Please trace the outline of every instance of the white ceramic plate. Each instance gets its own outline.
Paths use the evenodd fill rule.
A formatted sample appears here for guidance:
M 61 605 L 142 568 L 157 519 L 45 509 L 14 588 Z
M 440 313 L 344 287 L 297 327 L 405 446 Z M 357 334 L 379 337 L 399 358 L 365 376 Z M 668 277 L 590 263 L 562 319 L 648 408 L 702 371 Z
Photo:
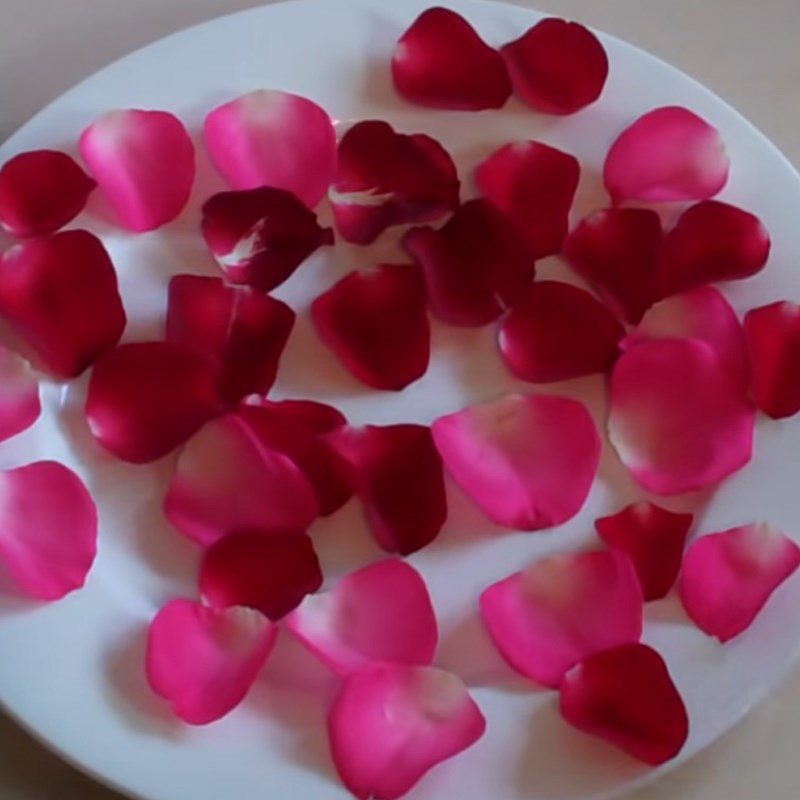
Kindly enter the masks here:
M 193 593 L 197 552 L 163 521 L 159 506 L 172 458 L 144 468 L 121 464 L 104 455 L 90 439 L 81 411 L 85 379 L 67 387 L 45 386 L 45 414 L 31 430 L 0 447 L 0 467 L 53 456 L 79 470 L 92 489 L 101 509 L 100 555 L 85 589 L 60 603 L 36 607 L 6 599 L 0 602 L 0 700 L 17 719 L 54 749 L 99 779 L 147 800 L 283 800 L 288 797 L 333 800 L 347 797 L 332 772 L 324 737 L 324 697 L 331 687 L 323 671 L 284 635 L 263 677 L 243 706 L 221 722 L 200 730 L 178 725 L 149 693 L 142 674 L 143 635 L 149 618 L 167 598 Z M 722 130 L 734 165 L 723 198 L 759 213 L 773 234 L 774 248 L 768 269 L 758 278 L 728 288 L 739 311 L 776 298 L 800 298 L 799 176 L 767 140 L 726 104 L 675 69 L 612 37 L 602 37 L 611 59 L 611 76 L 600 103 L 568 119 L 537 116 L 513 101 L 504 111 L 469 114 L 425 111 L 403 104 L 392 91 L 387 63 L 394 40 L 430 0 L 301 0 L 234 14 L 169 37 L 106 68 L 52 104 L 0 148 L 0 162 L 21 150 L 44 146 L 73 148 L 77 135 L 94 117 L 113 107 L 165 108 L 178 113 L 195 131 L 211 107 L 251 89 L 278 88 L 310 96 L 340 120 L 385 117 L 404 131 L 424 131 L 439 137 L 454 155 L 464 176 L 482 156 L 511 139 L 538 138 L 577 154 L 585 167 L 575 216 L 604 203 L 598 173 L 610 142 L 627 122 L 654 106 L 682 103 Z M 612 455 L 606 452 L 599 478 L 581 515 L 557 530 L 532 535 L 492 530 L 457 492 L 451 491 L 451 521 L 438 541 L 411 559 L 429 582 L 444 633 L 438 661 L 466 677 L 489 720 L 488 734 L 474 749 L 432 772 L 410 796 L 418 800 L 593 800 L 613 796 L 658 774 L 567 728 L 558 717 L 555 694 L 531 691 L 512 679 L 498 679 L 497 662 L 473 614 L 478 590 L 540 555 L 592 542 L 592 520 L 639 495 Z M 355 384 L 313 337 L 304 311 L 312 298 L 354 265 L 400 258 L 391 235 L 371 249 L 338 247 L 335 254 L 315 257 L 277 292 L 302 314 L 281 366 L 276 395 L 317 397 L 337 404 L 354 422 L 429 421 L 442 413 L 520 386 L 507 375 L 494 351 L 493 330 L 434 329 L 434 358 L 427 376 L 400 394 L 369 392 Z M 722 648 L 688 624 L 673 596 L 647 608 L 646 640 L 662 650 L 691 711 L 692 735 L 675 765 L 691 757 L 733 725 L 793 663 L 800 640 L 800 578 L 781 588 L 751 631 Z M 173 226 L 145 236 L 127 236 L 114 226 L 98 202 L 77 223 L 101 234 L 117 265 L 130 321 L 126 341 L 158 335 L 170 274 L 186 271 L 216 272 L 197 233 L 198 205 L 222 186 L 200 151 L 200 176 L 191 205 Z M 796 480 L 800 424 L 760 421 L 754 462 L 720 488 L 700 512 L 699 530 L 717 530 L 765 517 L 791 534 L 800 535 Z M 354 502 L 313 530 L 329 578 L 377 556 Z M 447 0 L 493 44 L 513 39 L 538 19 L 535 11 L 476 0 Z M 601 420 L 601 381 L 595 378 L 545 388 L 585 399 Z M 540 271 L 573 280 L 553 258 Z M 696 509 L 703 498 L 685 496 L 671 505 Z

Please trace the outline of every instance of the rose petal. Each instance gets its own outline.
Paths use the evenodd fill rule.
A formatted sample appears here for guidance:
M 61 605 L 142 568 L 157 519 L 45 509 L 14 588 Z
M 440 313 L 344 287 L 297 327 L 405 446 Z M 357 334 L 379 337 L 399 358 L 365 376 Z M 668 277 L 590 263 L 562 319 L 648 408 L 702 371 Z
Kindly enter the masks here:
M 126 323 L 113 265 L 100 240 L 85 230 L 71 230 L 45 237 L 28 240 L 7 250 L 0 260 L 0 313 L 20 338 L 31 348 L 47 369 L 62 377 L 75 377 L 118 341 Z
M 425 10 L 400 38 L 394 52 L 392 62 L 392 75 L 396 89 L 403 97 L 413 103 L 434 108 L 469 110 L 493 109 L 502 107 L 511 95 L 511 85 L 505 64 L 500 54 L 484 42 L 467 20 L 449 9 L 436 7 Z
M 234 415 L 230 414 L 210 421 L 187 442 L 180 455 L 164 501 L 164 511 L 167 518 L 180 532 L 201 545 L 209 546 L 222 537 L 240 530 L 256 529 L 265 533 L 281 533 L 306 530 L 319 513 L 316 498 L 311 486 L 290 458 L 261 444 L 244 422 Z
M 153 691 L 169 702 L 175 715 L 192 725 L 204 725 L 224 717 L 244 699 L 274 646 L 279 629 L 259 613 L 247 608 L 212 609 L 190 600 L 176 599 L 162 607 L 151 623 L 147 643 L 146 667 L 148 680 Z
M 251 393 L 266 394 L 274 383 L 281 355 L 294 325 L 295 315 L 291 308 L 281 301 L 246 287 L 226 286 L 221 279 L 188 274 L 174 276 L 170 281 L 166 333 L 166 340 L 196 348 L 220 361 L 220 395 L 227 401 L 234 402 Z
M 459 183 L 456 168 L 449 155 L 438 142 L 426 135 L 406 135 L 398 133 L 386 122 L 368 120 L 356 124 L 346 132 L 339 143 L 337 173 L 329 194 L 337 230 L 346 241 L 361 244 L 370 244 L 388 227 L 401 224 L 431 221 L 458 207 Z
M 522 530 L 535 530 L 560 524 L 576 514 L 586 499 L 598 468 L 601 444 L 595 425 L 585 407 L 579 402 L 563 397 L 512 394 L 482 405 L 476 405 L 437 419 L 432 426 L 433 437 L 447 469 L 459 486 L 488 517 L 500 525 Z
M 475 176 L 477 184 L 482 194 L 514 223 L 527 242 L 535 258 L 540 258 L 560 252 L 568 227 L 568 216 L 577 188 L 580 172 L 579 163 L 573 156 L 536 141 L 527 141 L 507 145 L 496 151 L 478 166 Z
M 646 603 L 665 597 L 674 584 L 680 571 L 686 539 L 693 521 L 693 515 L 688 513 L 674 513 L 651 502 L 643 501 L 627 506 L 615 514 L 597 519 L 595 527 L 601 539 L 611 548 L 625 554 L 631 559 L 640 581 Z
M 387 426 L 342 427 L 323 437 L 349 467 L 351 484 L 363 503 L 367 521 L 377 542 L 384 550 L 408 555 L 430 543 L 439 533 L 448 514 L 441 459 L 438 454 L 428 427 L 413 423 Z
M 62 152 L 50 150 L 37 150 L 19 154 L 5 163 L 0 171 L 0 226 L 16 237 L 26 237 L 53 233 L 76 217 L 84 208 L 89 195 L 96 185 L 70 156 Z
M 350 792 L 360 800 L 394 800 L 405 794 L 433 767 L 470 747 L 483 735 L 486 725 L 484 717 L 459 678 L 436 668 L 383 664 L 370 667 L 347 678 L 329 714 L 328 728 L 333 758 L 342 781 Z
M 646 490 L 661 495 L 671 495 L 712 486 L 745 465 L 751 459 L 754 428 L 754 409 L 746 399 L 738 381 L 711 346 L 700 340 L 663 339 L 635 346 L 618 360 L 611 377 L 608 431 L 611 444 L 638 483 Z
M 94 366 L 89 383 L 86 404 L 86 414 L 90 429 L 101 445 L 121 459 L 135 463 L 152 461 L 165 455 L 185 441 L 221 408 L 216 386 L 217 372 L 215 364 L 207 357 L 189 348 L 166 342 L 147 342 L 121 345 L 103 355 Z
M 607 741 L 640 761 L 655 766 L 670 760 L 680 752 L 688 738 L 689 722 L 685 706 L 661 656 L 645 644 L 628 644 L 587 658 L 568 672 L 561 686 L 560 709 L 564 719 L 579 730 Z
M 79 477 L 68 468 L 54 461 L 39 461 L 20 467 L 0 472 L 0 562 L 13 587 L 24 596 L 40 600 L 56 600 L 83 586 L 96 554 L 97 526 L 97 511 L 91 496 Z
M 617 315 L 633 324 L 638 323 L 644 313 L 658 297 L 657 265 L 662 239 L 661 220 L 654 210 L 639 208 L 610 208 L 597 211 L 588 216 L 569 234 L 564 243 L 564 254 L 572 267 L 586 280 Z
M 745 316 L 744 325 L 752 375 L 752 394 L 759 409 L 774 419 L 789 417 L 800 411 L 800 305 L 786 301 L 781 301 L 749 311 Z
M 202 231 L 206 244 L 229 281 L 236 284 L 245 284 L 266 292 L 274 289 L 290 277 L 301 264 L 321 246 L 333 244 L 334 239 L 332 229 L 319 227 L 316 215 L 286 190 L 263 187 L 247 191 L 219 193 L 210 198 L 203 206 Z
M 336 137 L 330 117 L 321 107 L 304 97 L 276 90 L 259 90 L 244 95 L 213 110 L 206 118 L 204 125 L 204 142 L 214 164 L 232 187 L 241 190 L 269 186 L 290 191 L 309 207 L 313 207 L 321 200 L 333 178 L 336 158 Z
M 387 559 L 369 565 L 345 576 L 330 591 L 308 597 L 285 620 L 286 627 L 312 652 L 338 675 L 346 675 L 361 669 L 373 662 L 426 665 L 432 662 L 438 639 L 437 623 L 426 585 L 420 574 L 409 564 L 398 559 Z
M 509 370 L 518 378 L 536 383 L 554 382 L 607 371 L 618 355 L 618 344 L 624 334 L 624 328 L 611 313 L 587 292 L 574 286 L 556 281 L 539 281 L 528 286 L 503 321 L 499 333 L 499 344 L 502 356 Z
M 476 199 L 463 204 L 441 229 L 423 227 L 411 229 L 403 238 L 403 247 L 421 269 L 426 287 L 429 307 L 436 316 L 446 323 L 465 326 L 483 325 L 497 318 L 502 312 L 533 279 L 535 272 L 535 260 L 509 220 L 484 199 Z
M 108 197 L 125 227 L 138 232 L 155 229 L 174 219 L 187 203 L 195 177 L 195 155 L 193 143 L 185 127 L 177 117 L 165 111 L 116 110 L 104 114 L 83 131 L 79 142 L 80 154 L 102 190 Z
M 624 130 L 611 146 L 605 161 L 603 177 L 605 185 L 615 205 L 630 199 L 657 202 L 703 200 L 713 197 L 724 187 L 728 179 L 729 161 L 725 146 L 718 131 L 694 113 L 682 107 L 670 106 L 653 110 L 640 117 Z
M 754 524 L 702 536 L 691 545 L 685 556 L 680 582 L 681 599 L 688 615 L 704 632 L 725 642 L 739 635 L 749 627 L 781 584 L 795 572 L 800 564 L 800 547 L 785 535 L 765 524 Z
M 352 272 L 318 297 L 311 306 L 311 317 L 319 336 L 356 378 L 366 385 L 376 389 L 399 390 L 421 377 L 427 370 L 430 353 L 430 329 L 427 317 L 424 285 L 417 270 L 407 265 L 384 264 Z
M 592 32 L 578 23 L 556 18 L 545 18 L 532 27 L 520 38 L 504 46 L 501 51 L 507 65 L 515 93 L 526 103 L 537 111 L 562 115 L 571 114 L 597 100 L 603 90 L 609 71 L 608 58 L 602 45 Z
M 3 441 L 29 428 L 39 418 L 41 411 L 38 382 L 28 363 L 19 356 L 0 345 L 0 441 Z

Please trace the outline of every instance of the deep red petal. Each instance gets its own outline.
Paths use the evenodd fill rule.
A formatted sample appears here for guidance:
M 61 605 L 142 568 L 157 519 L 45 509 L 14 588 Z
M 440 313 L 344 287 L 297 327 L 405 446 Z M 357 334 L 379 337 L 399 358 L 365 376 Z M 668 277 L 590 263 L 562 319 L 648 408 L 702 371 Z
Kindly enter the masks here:
M 3 441 L 29 428 L 40 417 L 41 407 L 38 382 L 28 363 L 14 352 L 0 346 L 0 441 Z

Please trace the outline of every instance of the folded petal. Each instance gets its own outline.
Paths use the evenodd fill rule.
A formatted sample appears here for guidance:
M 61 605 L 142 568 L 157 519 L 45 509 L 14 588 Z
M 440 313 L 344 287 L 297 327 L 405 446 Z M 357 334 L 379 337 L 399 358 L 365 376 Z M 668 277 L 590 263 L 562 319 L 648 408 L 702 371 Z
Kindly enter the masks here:
M 16 237 L 27 237 L 53 233 L 75 218 L 85 207 L 88 197 L 96 185 L 70 156 L 62 152 L 50 150 L 37 150 L 19 154 L 5 163 L 0 171 L 0 226 Z
M 285 620 L 286 627 L 312 652 L 338 675 L 346 675 L 357 671 L 374 662 L 427 665 L 433 660 L 438 638 L 437 622 L 426 585 L 420 574 L 409 564 L 399 559 L 387 559 L 369 565 L 345 576 L 329 591 L 308 597 Z
M 206 118 L 203 131 L 205 145 L 216 167 L 234 189 L 244 190 L 268 186 L 290 191 L 309 207 L 314 207 L 325 194 L 334 174 L 336 155 L 336 140 L 332 122 L 326 111 L 310 100 L 300 96 L 276 90 L 259 90 L 244 95 L 213 110 Z
M 28 363 L 12 351 L 0 346 L 0 441 L 3 441 L 29 428 L 40 416 L 41 408 L 38 382 Z
M 611 377 L 608 430 L 610 442 L 637 482 L 646 490 L 662 496 L 708 488 L 744 466 L 752 456 L 755 411 L 744 395 L 741 385 L 710 345 L 697 339 L 663 339 L 641 344 L 626 352 L 617 362 Z
M 700 629 L 724 643 L 748 629 L 773 594 L 800 567 L 800 546 L 780 532 L 763 523 L 745 526 L 702 536 L 691 545 L 685 556 L 680 582 L 680 595 L 687 613 Z
M 693 514 L 672 512 L 648 501 L 641 501 L 627 506 L 615 514 L 596 519 L 595 527 L 601 539 L 611 548 L 625 554 L 631 559 L 642 587 L 645 602 L 664 598 L 676 581 L 681 567 L 686 539 L 693 521 Z
M 433 767 L 467 749 L 483 735 L 486 725 L 484 717 L 459 678 L 454 675 L 432 667 L 418 667 L 379 663 L 347 678 L 329 714 L 328 729 L 332 754 L 338 772 L 347 789 L 359 800 L 395 800 L 405 794 Z
M 364 384 L 376 389 L 399 390 L 421 377 L 427 370 L 430 356 L 430 329 L 427 317 L 424 285 L 418 271 L 409 265 L 384 264 L 352 272 L 318 297 L 311 306 L 311 317 L 319 336 L 353 375 Z
M 112 110 L 96 120 L 81 135 L 79 145 L 80 153 L 90 172 L 115 209 L 124 226 L 138 232 L 155 229 L 174 219 L 187 203 L 195 177 L 195 155 L 193 143 L 183 123 L 168 111 Z
M 120 345 L 103 355 L 95 365 L 90 378 L 86 402 L 86 415 L 91 431 L 100 444 L 120 459 L 136 463 L 144 463 L 160 458 L 183 443 L 222 407 L 217 392 L 217 368 L 212 360 L 190 348 L 167 342 L 147 342 Z
M 119 294 L 116 274 L 112 263 L 100 240 L 86 230 L 72 230 L 28 240 L 7 250 L 0 259 L 0 315 L 49 370 L 59 376 L 70 378 L 79 375 L 102 354 L 117 343 L 125 327 L 126 317 Z
M 624 329 L 614 316 L 589 293 L 572 285 L 556 281 L 540 281 L 531 284 L 521 293 L 500 326 L 499 341 L 501 354 L 510 371 L 520 379 L 536 383 L 554 382 L 607 371 L 611 367 L 618 354 L 618 344 L 624 334 Z
M 219 193 L 210 198 L 202 208 L 202 233 L 206 244 L 229 281 L 236 284 L 245 284 L 265 292 L 270 291 L 286 281 L 306 259 L 322 246 L 333 244 L 333 231 L 319 225 L 315 214 L 287 190 L 263 187 L 246 191 Z
M 578 23 L 556 18 L 545 18 L 532 27 L 520 38 L 504 46 L 501 51 L 508 67 L 515 94 L 536 111 L 564 115 L 573 113 L 595 101 L 600 95 L 607 79 L 609 68 L 608 58 L 602 45 L 592 32 Z
M 54 461 L 39 461 L 20 467 L 0 472 L 0 562 L 14 589 L 24 596 L 39 600 L 56 600 L 83 586 L 96 554 L 97 528 L 97 511 L 93 500 L 80 478 L 68 468 Z
M 154 692 L 169 702 L 175 715 L 189 724 L 202 725 L 215 721 L 229 713 L 244 699 L 274 646 L 279 629 L 260 613 L 246 608 L 213 609 L 189 600 L 175 599 L 163 606 L 151 622 L 147 643 L 146 666 L 148 680 Z
M 563 397 L 513 394 L 482 405 L 476 405 L 437 419 L 432 426 L 434 441 L 448 471 L 459 486 L 488 517 L 500 525 L 522 530 L 534 530 L 555 526 L 571 518 L 581 509 L 594 480 L 599 462 L 601 442 L 593 421 L 585 407 L 577 401 Z
M 560 252 L 568 227 L 568 217 L 578 184 L 580 169 L 578 161 L 571 155 L 536 141 L 526 141 L 507 145 L 496 151 L 478 166 L 475 176 L 480 191 L 490 202 L 509 217 L 526 241 L 536 259 Z
M 565 720 L 581 731 L 603 739 L 644 763 L 655 766 L 671 760 L 682 750 L 688 736 L 689 720 L 685 706 L 662 658 L 656 651 L 644 644 L 628 644 L 587 658 L 568 672 L 561 686 L 560 711 Z

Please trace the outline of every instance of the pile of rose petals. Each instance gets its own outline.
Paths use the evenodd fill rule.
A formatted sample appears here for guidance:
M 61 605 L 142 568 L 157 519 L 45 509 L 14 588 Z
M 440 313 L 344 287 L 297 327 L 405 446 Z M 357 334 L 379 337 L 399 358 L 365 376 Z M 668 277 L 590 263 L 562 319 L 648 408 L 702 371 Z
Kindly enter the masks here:
M 745 632 L 778 588 L 800 567 L 800 546 L 765 523 L 693 536 L 693 516 L 658 506 L 646 497 L 712 489 L 751 461 L 757 410 L 777 420 L 800 412 L 800 306 L 782 299 L 747 313 L 743 324 L 715 283 L 746 279 L 765 268 L 771 237 L 754 214 L 715 199 L 728 180 L 729 160 L 719 131 L 687 108 L 653 108 L 617 132 L 602 169 L 609 204 L 569 224 L 582 166 L 574 155 L 535 140 L 503 143 L 471 175 L 481 196 L 461 203 L 463 177 L 443 145 L 423 132 L 397 130 L 384 120 L 359 120 L 337 131 L 328 112 L 309 99 L 273 89 L 236 98 L 207 114 L 203 145 L 231 189 L 205 199 L 198 227 L 220 276 L 177 275 L 170 281 L 163 339 L 119 344 L 127 321 L 113 263 L 100 240 L 84 229 L 59 230 L 80 214 L 95 187 L 106 197 L 122 227 L 134 233 L 158 229 L 183 213 L 195 178 L 195 146 L 182 122 L 166 110 L 113 110 L 86 127 L 77 146 L 87 171 L 65 153 L 43 150 L 20 154 L 0 169 L 0 225 L 20 241 L 0 258 L 0 316 L 13 338 L 12 349 L 0 348 L 0 441 L 25 431 L 41 414 L 36 367 L 61 380 L 90 370 L 85 407 L 87 427 L 108 456 L 139 465 L 176 453 L 162 511 L 175 530 L 203 549 L 196 596 L 165 603 L 150 624 L 146 664 L 150 685 L 186 723 L 208 724 L 234 710 L 254 685 L 283 628 L 337 677 L 339 689 L 327 715 L 330 750 L 343 783 L 358 798 L 398 799 L 433 767 L 476 743 L 487 723 L 460 677 L 437 667 L 438 622 L 423 576 L 402 559 L 434 542 L 448 518 L 446 473 L 488 520 L 525 532 L 556 527 L 578 515 L 593 487 L 606 439 L 643 492 L 641 500 L 594 521 L 601 548 L 547 556 L 483 589 L 478 604 L 487 633 L 511 669 L 556 692 L 565 722 L 654 766 L 677 756 L 689 735 L 688 711 L 661 655 L 642 642 L 644 604 L 677 592 L 691 621 L 723 643 Z M 353 425 L 334 407 L 310 400 L 273 400 L 269 396 L 295 323 L 295 310 L 269 294 L 336 238 L 363 247 L 402 225 L 396 261 L 355 269 L 320 293 L 307 312 L 320 339 L 353 378 L 373 391 L 400 391 L 426 374 L 432 352 L 429 313 L 448 326 L 497 326 L 498 357 L 521 383 L 546 384 L 597 374 L 607 383 L 606 431 L 581 402 L 554 394 L 517 392 L 444 414 L 430 424 Z M 610 67 L 602 42 L 579 23 L 547 18 L 497 50 L 450 9 L 430 8 L 400 36 L 390 64 L 395 87 L 405 101 L 429 108 L 490 113 L 515 96 L 535 113 L 570 115 L 601 98 Z M 0 563 L 13 589 L 33 599 L 55 600 L 83 584 L 96 553 L 97 512 L 81 479 L 59 463 L 44 460 L 0 473 Z M 391 556 L 326 583 L 310 531 L 354 497 L 376 544 Z M 538 258 L 561 256 L 586 287 L 535 277 Z M 316 208 L 328 203 L 337 233 L 320 223 Z

